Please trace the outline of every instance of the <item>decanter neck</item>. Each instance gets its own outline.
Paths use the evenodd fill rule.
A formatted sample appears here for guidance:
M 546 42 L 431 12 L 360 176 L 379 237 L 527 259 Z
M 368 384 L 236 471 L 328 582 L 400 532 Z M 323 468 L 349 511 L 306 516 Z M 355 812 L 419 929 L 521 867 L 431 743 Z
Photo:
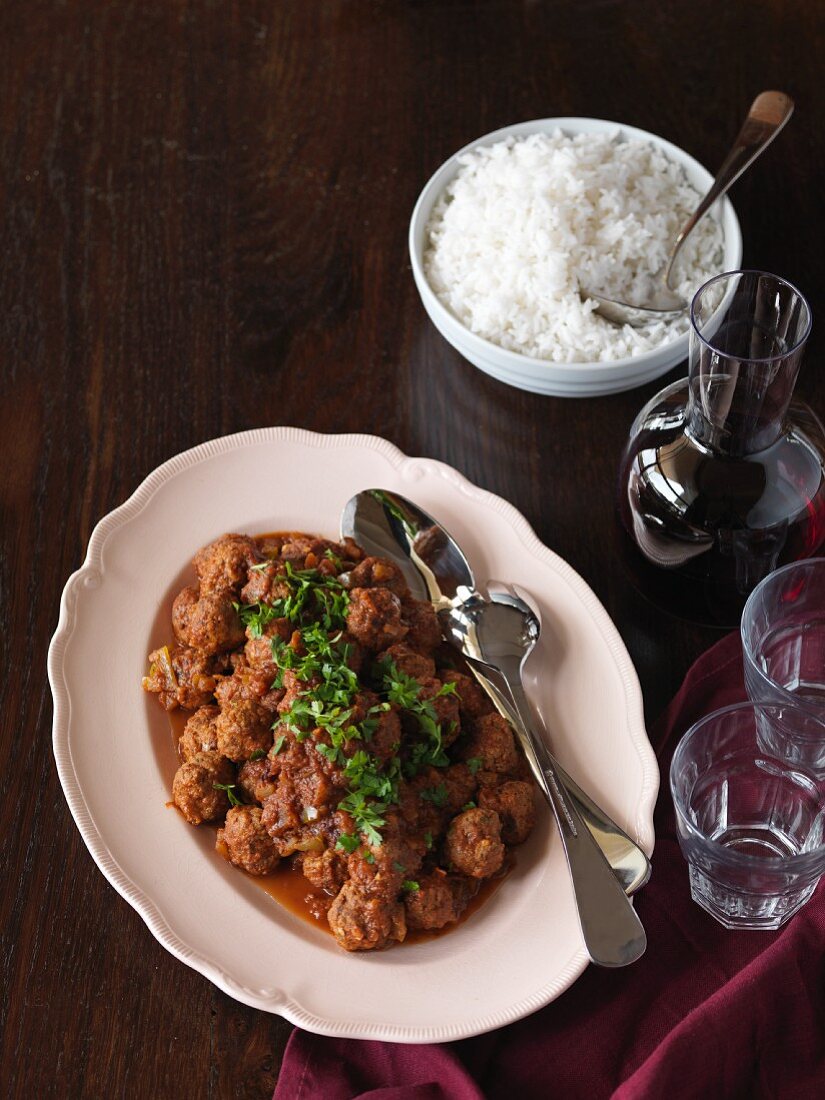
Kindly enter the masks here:
M 740 457 L 759 452 L 772 445 L 782 433 L 785 416 L 795 387 L 802 356 L 802 349 L 781 358 L 760 360 L 738 360 L 717 353 L 704 345 L 690 364 L 687 427 L 692 437 L 710 450 L 731 456 Z

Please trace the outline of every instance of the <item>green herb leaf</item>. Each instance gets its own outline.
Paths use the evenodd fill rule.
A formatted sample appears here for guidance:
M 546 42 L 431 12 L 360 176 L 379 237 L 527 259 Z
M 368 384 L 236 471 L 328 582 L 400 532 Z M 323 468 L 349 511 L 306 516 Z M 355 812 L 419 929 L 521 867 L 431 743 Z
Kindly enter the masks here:
M 331 548 L 327 548 L 324 555 L 327 560 L 331 561 L 337 572 L 340 573 L 343 568 L 343 561 L 333 552 Z
M 263 749 L 257 749 L 250 755 L 249 760 L 250 762 L 258 760 L 267 756 L 266 751 Z
M 426 766 L 447 767 L 450 761 L 443 744 L 443 733 L 434 704 L 434 699 L 455 693 L 455 684 L 451 682 L 442 684 L 433 699 L 421 699 L 422 683 L 397 668 L 393 662 L 385 661 L 378 667 L 382 680 L 382 687 L 389 701 L 415 717 L 423 739 L 413 747 L 405 763 L 405 775 L 411 779 Z
M 224 784 L 213 782 L 213 788 L 216 789 L 225 791 L 231 806 L 234 807 L 242 806 L 243 802 L 236 796 L 234 789 L 236 784 Z
M 472 757 L 467 759 L 466 763 L 473 777 L 483 766 L 483 760 L 479 757 Z
M 279 617 L 274 606 L 269 604 L 259 603 L 243 605 L 233 602 L 233 606 L 238 613 L 242 623 L 247 629 L 251 637 L 256 639 L 262 637 L 266 626 L 274 619 Z
M 359 837 L 349 834 L 341 834 L 336 843 L 336 848 L 350 854 L 360 847 L 361 842 Z
M 411 880 L 406 880 L 402 882 L 402 890 L 406 893 L 412 893 L 420 891 L 420 885 L 417 881 Z
M 445 784 L 441 783 L 434 787 L 422 790 L 420 796 L 422 800 L 428 801 L 438 808 L 443 808 L 448 799 L 448 792 Z

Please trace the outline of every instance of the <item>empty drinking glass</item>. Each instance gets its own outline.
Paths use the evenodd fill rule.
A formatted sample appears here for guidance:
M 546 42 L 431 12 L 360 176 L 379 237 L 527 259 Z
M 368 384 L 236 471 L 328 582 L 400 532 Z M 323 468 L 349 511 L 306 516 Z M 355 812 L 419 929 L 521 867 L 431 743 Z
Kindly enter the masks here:
M 825 558 L 814 558 L 779 569 L 760 583 L 748 599 L 742 616 L 741 629 L 746 690 L 751 701 L 785 706 L 798 705 L 825 722 Z M 789 730 L 781 723 L 761 722 L 764 743 L 784 759 L 804 764 L 819 772 L 825 771 L 825 740 L 821 737 L 819 723 L 812 723 L 807 730 L 798 718 Z
M 814 723 L 825 738 L 825 727 L 811 714 L 798 708 L 742 703 L 719 710 L 698 721 L 681 739 L 671 763 L 670 778 L 680 846 L 689 866 L 692 899 L 727 928 L 776 929 L 785 922 L 810 898 L 825 867 L 825 783 L 804 766 L 790 763 L 767 752 L 760 739 L 759 723 L 784 724 L 791 731 L 796 721 L 802 721 L 810 735 Z

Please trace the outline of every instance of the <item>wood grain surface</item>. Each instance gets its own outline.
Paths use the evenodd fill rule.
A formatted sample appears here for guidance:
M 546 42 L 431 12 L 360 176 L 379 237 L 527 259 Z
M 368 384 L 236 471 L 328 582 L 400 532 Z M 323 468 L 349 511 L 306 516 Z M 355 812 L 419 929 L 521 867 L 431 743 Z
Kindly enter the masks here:
M 50 752 L 51 701 L 44 666 L 63 584 L 82 561 L 92 526 L 164 459 L 211 437 L 260 425 L 291 424 L 325 432 L 365 431 L 387 437 L 406 452 L 440 458 L 520 508 L 542 539 L 580 571 L 615 619 L 639 671 L 650 720 L 661 710 L 692 661 L 718 635 L 667 617 L 634 594 L 614 556 L 612 506 L 617 459 L 634 414 L 662 382 L 623 395 L 579 401 L 540 397 L 505 387 L 475 370 L 443 341 L 426 318 L 413 284 L 405 248 L 413 200 L 432 171 L 460 145 L 504 123 L 569 113 L 616 119 L 669 137 L 714 170 L 753 96 L 764 87 L 783 87 L 798 101 L 792 124 L 731 193 L 744 231 L 745 263 L 782 273 L 810 295 L 816 320 L 798 392 L 823 413 L 822 231 L 825 10 L 818 0 L 521 0 L 273 0 L 5 1 L 0 10 L 0 717 L 2 975 L 0 1095 L 17 1097 L 264 1097 L 272 1092 L 290 1025 L 237 1004 L 165 952 L 93 864 L 67 810 Z

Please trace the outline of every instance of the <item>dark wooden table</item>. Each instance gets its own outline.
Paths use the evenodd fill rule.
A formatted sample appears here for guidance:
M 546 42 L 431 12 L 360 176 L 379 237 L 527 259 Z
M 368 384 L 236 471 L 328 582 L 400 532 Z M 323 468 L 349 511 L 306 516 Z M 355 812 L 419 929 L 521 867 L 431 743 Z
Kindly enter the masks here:
M 543 540 L 581 572 L 614 617 L 635 662 L 652 720 L 716 632 L 666 618 L 634 594 L 615 561 L 610 534 L 616 461 L 632 418 L 661 382 L 625 394 L 579 402 L 531 395 L 496 383 L 465 363 L 431 328 L 415 291 L 406 254 L 407 222 L 419 188 L 444 158 L 467 141 L 508 122 L 548 115 L 589 115 L 616 119 L 660 133 L 715 168 L 753 95 L 767 85 L 789 90 L 799 107 L 790 128 L 732 194 L 745 234 L 745 263 L 783 273 L 809 293 L 816 316 L 825 284 L 822 231 L 825 10 L 818 1 L 503 0 L 477 3 L 376 0 L 242 2 L 10 2 L 0 10 L 0 517 L 0 719 L 2 978 L 0 1094 L 31 1097 L 265 1097 L 272 1091 L 290 1026 L 279 1018 L 242 1007 L 166 953 L 95 868 L 70 817 L 52 761 L 45 659 L 65 578 L 81 563 L 92 526 L 165 458 L 211 437 L 260 425 L 291 424 L 326 432 L 366 431 L 387 437 L 406 452 L 439 458 L 520 508 Z M 798 393 L 824 412 L 823 329 L 816 323 Z

